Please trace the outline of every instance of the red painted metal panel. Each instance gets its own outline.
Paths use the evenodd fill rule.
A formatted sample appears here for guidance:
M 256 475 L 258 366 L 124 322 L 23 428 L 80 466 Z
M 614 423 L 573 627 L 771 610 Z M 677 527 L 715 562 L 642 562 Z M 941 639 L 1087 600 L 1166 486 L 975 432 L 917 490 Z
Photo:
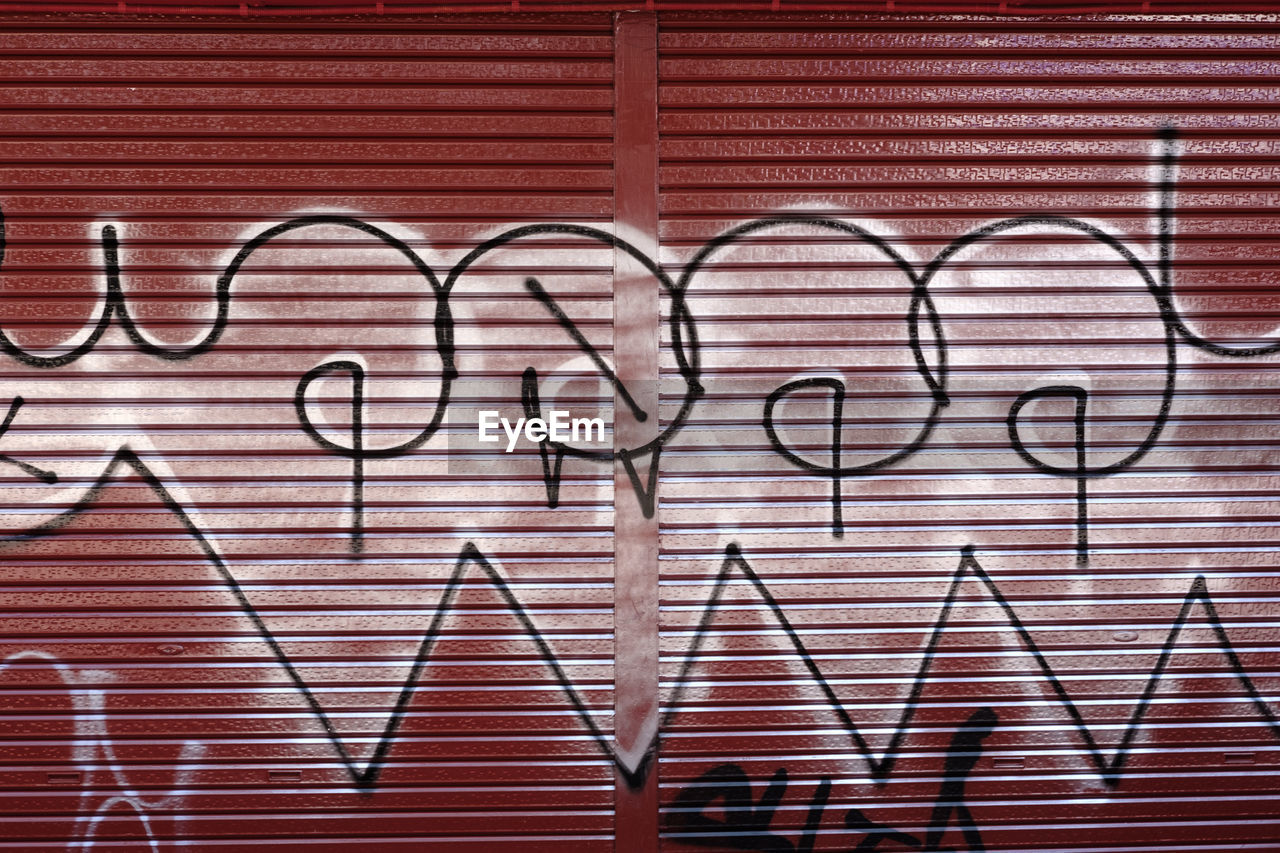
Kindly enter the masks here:
M 10 14 L 0 32 L 0 202 L 6 215 L 0 293 L 4 584 L 0 584 L 0 849 L 259 849 L 269 843 L 322 849 L 656 850 L 712 849 L 1279 850 L 1275 536 L 1276 217 L 1275 15 L 1158 16 L 1178 3 L 1107 4 L 1108 17 L 1043 17 L 1063 4 L 853 4 L 878 15 L 781 15 L 798 4 L 682 4 L 701 13 L 565 14 L 540 14 L 374 17 L 416 11 L 405 4 L 80 5 L 93 15 Z M 596 459 L 529 445 L 510 457 L 467 441 L 480 408 L 518 415 L 560 398 L 632 407 Z
M 0 180 L 6 227 L 1 326 L 12 345 L 1 374 L 5 404 L 24 398 L 3 438 L 5 458 L 56 473 L 56 484 L 6 463 L 0 714 L 0 849 L 260 849 L 271 843 L 314 849 L 612 850 L 614 772 L 596 737 L 612 740 L 612 483 L 607 467 L 568 464 L 557 509 L 549 509 L 536 451 L 460 464 L 445 429 L 412 446 L 437 409 L 449 347 L 456 370 L 451 406 L 519 407 L 520 372 L 531 365 L 550 381 L 581 349 L 523 288 L 524 277 L 537 274 L 591 342 L 610 352 L 612 251 L 569 234 L 518 239 L 459 265 L 479 243 L 530 221 L 609 227 L 612 216 L 612 18 L 601 14 L 508 21 L 499 34 L 477 19 L 324 28 L 264 26 L 32 18 L 4 29 L 0 133 L 13 152 Z M 355 461 L 341 450 L 397 447 L 406 451 Z M 452 267 L 451 319 L 442 326 L 440 292 Z M 118 315 L 92 333 L 106 294 Z M 217 288 L 225 285 L 227 318 L 217 317 Z M 45 536 L 11 538 L 39 524 Z
M 1275 281 L 1276 81 L 1274 21 L 1238 34 L 1229 21 L 1148 19 L 1127 24 L 937 19 L 888 28 L 855 19 L 661 18 L 662 260 L 686 286 L 684 311 L 696 319 L 698 380 L 706 391 L 663 458 L 661 502 L 665 712 L 660 762 L 666 849 L 1174 850 L 1279 849 L 1275 530 Z M 675 413 L 686 386 L 674 324 L 664 340 L 666 412 Z

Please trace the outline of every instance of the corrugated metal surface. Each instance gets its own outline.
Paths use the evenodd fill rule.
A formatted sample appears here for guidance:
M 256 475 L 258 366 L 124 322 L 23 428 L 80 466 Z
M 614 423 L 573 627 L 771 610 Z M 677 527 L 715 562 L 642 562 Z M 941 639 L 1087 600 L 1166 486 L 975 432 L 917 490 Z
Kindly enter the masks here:
M 735 850 L 1280 850 L 1275 595 L 1277 304 L 1276 16 L 1017 17 L 1064 8 L 1050 3 L 987 4 L 999 17 L 905 17 L 924 5 L 899 2 L 867 16 L 709 13 L 561 14 L 320 18 L 370 5 L 236 4 L 74 7 L 94 15 L 10 14 L 0 28 L 0 202 L 5 214 L 0 462 L 4 527 L 0 621 L 0 849 L 262 849 L 657 850 Z M 613 460 L 565 457 L 557 491 L 555 454 L 487 452 L 468 438 L 480 407 L 521 415 L 538 399 L 622 408 Z M 1111 4 L 1116 12 L 1162 12 L 1177 3 Z
M 683 342 L 707 392 L 664 457 L 661 482 L 663 642 L 666 720 L 660 766 L 668 849 L 806 849 L 1171 850 L 1280 849 L 1277 721 L 1250 690 L 1276 698 L 1276 356 L 1234 357 L 1191 346 L 1172 313 L 1209 340 L 1248 349 L 1276 328 L 1277 28 L 1222 19 L 1071 23 L 933 20 L 886 27 L 850 20 L 663 17 L 660 49 L 663 262 L 682 272 L 699 345 Z M 1169 217 L 1177 248 L 1168 298 L 1160 261 L 1161 184 L 1176 184 Z M 1020 394 L 1058 388 L 1024 402 L 1014 428 L 1038 467 L 1014 452 L 1008 418 Z M 667 410 L 683 396 L 673 349 L 666 348 Z M 833 452 L 838 453 L 840 514 L 833 507 Z M 770 394 L 777 448 L 764 430 Z M 1075 472 L 1087 467 L 1082 517 Z M 833 451 L 833 416 L 844 423 Z
M 310 849 L 612 849 L 613 770 L 560 681 L 567 678 L 605 737 L 612 731 L 612 482 L 608 467 L 567 463 L 558 509 L 548 509 L 537 453 L 461 466 L 443 432 L 401 456 L 363 461 L 363 513 L 354 510 L 353 461 L 309 438 L 294 408 L 301 378 L 315 367 L 335 364 L 304 391 L 307 417 L 334 446 L 352 448 L 353 367 L 364 369 L 361 447 L 374 450 L 408 442 L 433 419 L 443 372 L 435 287 L 481 242 L 530 221 L 609 226 L 612 215 L 612 18 L 596 15 L 509 21 L 458 18 L 408 26 L 141 24 L 37 18 L 5 23 L 3 44 L 4 331 L 15 344 L 45 359 L 72 351 L 66 337 L 96 319 L 106 287 L 101 232 L 109 223 L 118 237 L 119 289 L 142 338 L 165 353 L 141 352 L 117 317 L 91 348 L 66 366 L 31 366 L 5 358 L 2 395 L 26 399 L 3 439 L 7 456 L 58 475 L 50 485 L 6 464 L 3 521 L 9 533 L 47 522 L 79 499 L 85 509 L 48 537 L 4 543 L 2 849 L 173 849 L 262 849 L 269 839 L 307 841 Z M 480 256 L 453 282 L 454 408 L 516 389 L 501 407 L 519 410 L 519 375 L 529 365 L 550 379 L 582 350 L 523 287 L 534 274 L 606 356 L 610 344 L 612 251 L 591 241 L 555 236 L 520 239 Z M 215 284 L 229 284 L 225 329 L 207 351 L 183 352 L 215 328 Z M 292 220 L 299 226 L 262 243 L 228 276 L 234 257 L 267 229 Z M 468 541 L 490 558 L 501 585 L 463 550 Z M 555 654 L 561 672 L 549 668 L 531 627 Z M 445 591 L 456 564 L 464 570 L 455 596 Z M 437 278 L 417 271 L 410 250 Z

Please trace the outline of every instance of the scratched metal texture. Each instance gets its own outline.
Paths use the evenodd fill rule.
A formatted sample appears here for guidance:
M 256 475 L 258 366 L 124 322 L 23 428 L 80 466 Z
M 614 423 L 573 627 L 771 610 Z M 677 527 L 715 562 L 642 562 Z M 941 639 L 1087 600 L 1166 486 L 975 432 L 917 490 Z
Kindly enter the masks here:
M 1276 706 L 1279 577 L 1276 567 L 1280 363 L 1274 355 L 1239 357 L 1192 344 L 1194 334 L 1232 348 L 1266 347 L 1280 322 L 1276 212 L 1280 23 L 1274 18 L 1146 18 L 1134 21 L 919 19 L 888 26 L 853 19 L 670 14 L 660 17 L 661 255 L 673 277 L 702 257 L 685 293 L 697 330 L 702 396 L 663 456 L 660 481 L 663 731 L 659 766 L 665 849 L 1199 851 L 1280 849 L 1280 732 L 1261 698 Z M 842 465 L 869 465 L 909 446 L 929 419 L 945 349 L 947 402 L 917 453 L 841 481 L 843 535 L 836 537 L 831 476 L 791 465 L 772 449 L 763 426 L 765 397 L 785 383 L 808 378 L 843 382 Z M 1081 550 L 1076 479 L 1039 471 L 1013 451 L 1006 416 L 1020 393 L 1065 385 L 1087 390 L 1083 437 L 1087 467 L 1122 466 L 1087 483 L 1087 543 Z M 927 283 L 946 347 L 920 309 L 920 370 L 909 343 L 913 279 L 857 232 L 795 217 L 831 218 L 877 236 L 917 272 L 960 236 L 998 220 L 1035 213 L 1077 218 L 1128 249 L 1137 267 L 1106 243 L 1056 224 L 1022 228 L 958 249 Z M 786 395 L 773 411 L 779 442 L 819 468 L 832 465 L 833 384 Z M 1075 472 L 1074 398 L 1058 393 L 1023 408 L 1018 431 L 1032 457 Z M 1140 268 L 1159 285 L 1161 169 L 1172 175 L 1172 305 L 1189 333 L 1170 332 Z M 664 416 L 674 417 L 685 392 L 669 326 L 663 325 Z M 1132 457 L 1159 418 L 1168 362 L 1167 332 L 1175 339 L 1176 371 L 1166 425 L 1146 454 Z M 699 256 L 718 234 L 770 217 L 793 217 Z M 1177 127 L 1178 141 L 1159 140 L 1164 125 Z
M 6 401 L 23 396 L 2 452 L 58 476 L 52 485 L 4 465 L 0 646 L 0 850 L 134 849 L 261 850 L 279 844 L 317 850 L 613 850 L 614 773 L 559 681 L 567 677 L 605 737 L 612 734 L 612 471 L 603 466 L 566 470 L 558 509 L 548 510 L 537 456 L 528 452 L 458 468 L 443 431 L 407 455 L 365 461 L 363 552 L 353 555 L 353 461 L 328 451 L 301 431 L 293 400 L 300 376 L 323 362 L 351 361 L 364 367 L 363 447 L 405 442 L 430 420 L 440 391 L 434 296 L 427 280 L 389 243 L 336 221 L 298 228 L 265 244 L 245 260 L 232 285 L 228 324 L 214 346 L 183 360 L 142 353 L 116 319 L 90 352 L 64 367 L 29 366 L 5 355 L 0 381 Z M 552 221 L 609 227 L 612 215 L 612 18 L 600 14 L 504 20 L 457 17 L 412 23 L 264 23 L 51 16 L 8 18 L 0 29 L 0 135 L 7 153 L 0 171 L 6 242 L 0 323 L 13 342 L 44 359 L 72 351 L 75 335 L 96 320 L 106 286 L 101 226 L 117 230 L 121 289 L 144 340 L 175 351 L 202 339 L 215 322 L 215 282 L 239 249 L 269 226 L 311 214 L 358 217 L 399 239 L 443 278 L 471 249 L 514 225 Z M 458 278 L 451 303 L 458 373 L 453 401 L 519 409 L 519 397 L 499 398 L 529 365 L 550 376 L 581 350 L 524 290 L 524 276 L 536 274 L 606 356 L 611 345 L 611 251 L 576 239 L 531 238 L 484 255 Z M 351 447 L 353 374 L 339 370 L 317 380 L 304 396 L 308 416 L 332 443 Z M 434 622 L 465 542 L 492 561 L 464 560 L 461 586 Z M 437 638 L 399 713 L 393 713 L 427 633 Z M 66 524 L 42 537 L 13 539 L 20 530 L 62 519 Z M 530 627 L 556 656 L 561 674 L 548 667 Z M 103 477 L 76 517 L 61 516 Z

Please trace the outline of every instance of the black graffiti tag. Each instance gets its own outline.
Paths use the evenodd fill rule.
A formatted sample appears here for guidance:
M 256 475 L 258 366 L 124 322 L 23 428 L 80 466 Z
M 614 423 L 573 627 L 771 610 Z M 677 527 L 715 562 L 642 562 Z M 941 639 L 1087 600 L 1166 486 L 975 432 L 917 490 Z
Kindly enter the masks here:
M 832 786 L 831 779 L 822 779 L 808 805 L 808 816 L 799 841 L 795 843 L 770 829 L 773 817 L 784 797 L 788 783 L 787 768 L 777 768 L 758 801 L 752 799 L 752 783 L 740 765 L 724 763 L 708 771 L 680 792 L 673 805 L 668 823 L 669 837 L 687 844 L 731 850 L 760 851 L 764 853 L 807 853 L 814 849 Z M 940 846 L 951 825 L 958 826 L 969 851 L 985 851 L 979 827 L 966 802 L 965 789 L 969 777 L 981 759 L 984 740 L 992 734 L 999 720 L 996 712 L 987 706 L 974 711 L 953 735 L 947 751 L 942 781 L 924 838 L 875 822 L 858 808 L 849 808 L 844 815 L 844 828 L 864 836 L 850 853 L 877 851 L 886 843 L 939 853 L 954 850 Z M 706 810 L 718 801 L 722 801 L 723 820 L 707 816 Z
M 778 768 L 758 801 L 753 801 L 751 782 L 742 768 L 735 764 L 722 764 L 706 772 L 679 794 L 674 805 L 672 829 L 679 830 L 679 839 L 690 844 L 765 853 L 808 853 L 812 850 L 831 785 L 830 779 L 822 779 L 810 803 L 809 818 L 799 843 L 794 844 L 784 836 L 768 831 L 776 810 L 788 787 L 787 768 Z M 706 816 L 705 811 L 716 800 L 723 800 L 723 821 Z
M 801 214 L 768 217 L 745 223 L 710 240 L 689 261 L 676 279 L 631 243 L 599 229 L 571 224 L 534 224 L 513 228 L 479 244 L 441 277 L 409 245 L 382 228 L 350 216 L 310 214 L 266 228 L 243 245 L 216 280 L 214 321 L 202 339 L 188 346 L 163 346 L 146 339 L 133 318 L 121 280 L 120 240 L 113 225 L 101 228 L 106 290 L 100 314 L 81 342 L 67 352 L 49 356 L 26 350 L 0 329 L 0 351 L 28 367 L 57 370 L 92 352 L 114 319 L 138 351 L 165 361 L 185 361 L 210 351 L 220 340 L 232 315 L 234 279 L 256 252 L 278 238 L 317 224 L 357 231 L 398 252 L 424 281 L 424 298 L 434 300 L 434 343 L 440 362 L 435 410 L 409 438 L 387 447 L 370 447 L 360 415 L 366 377 L 355 362 L 329 362 L 309 370 L 298 382 L 293 402 L 300 428 L 325 452 L 351 460 L 352 499 L 351 550 L 358 553 L 364 545 L 363 486 L 366 460 L 399 457 L 420 447 L 440 430 L 458 372 L 455 358 L 454 321 L 450 300 L 462 276 L 496 250 L 530 240 L 567 237 L 628 254 L 653 276 L 669 302 L 668 335 L 672 358 L 684 388 L 678 404 L 656 436 L 641 447 L 587 450 L 553 442 L 540 446 L 549 505 L 556 506 L 562 458 L 569 456 L 591 462 L 623 465 L 645 514 L 653 515 L 660 454 L 687 421 L 695 405 L 704 396 L 698 332 L 686 298 L 698 275 L 726 248 L 773 228 L 800 225 L 825 231 L 878 253 L 910 288 L 911 297 L 904 321 L 908 345 L 929 406 L 902 445 L 876 460 L 850 466 L 841 457 L 841 432 L 845 421 L 845 387 L 838 377 L 817 377 L 781 385 L 764 397 L 762 426 L 774 452 L 805 473 L 831 480 L 832 535 L 842 536 L 841 485 L 845 477 L 868 476 L 907 459 L 926 445 L 948 403 L 948 364 L 944 325 L 929 292 L 932 281 L 966 248 L 1026 228 L 1043 228 L 1092 241 L 1109 251 L 1142 279 L 1163 328 L 1165 359 L 1159 405 L 1144 436 L 1119 461 L 1089 465 L 1084 428 L 1090 401 L 1085 388 L 1063 385 L 1030 389 L 1015 399 L 1006 416 L 1009 447 L 1028 465 L 1044 474 L 1073 480 L 1076 485 L 1076 555 L 1081 563 L 1088 560 L 1088 481 L 1126 472 L 1154 448 L 1165 427 L 1176 390 L 1178 342 L 1224 358 L 1252 358 L 1280 352 L 1280 341 L 1257 347 L 1231 347 L 1206 340 L 1188 329 L 1173 300 L 1176 133 L 1171 127 L 1161 131 L 1158 225 L 1159 257 L 1154 271 L 1122 242 L 1091 223 L 1067 216 L 1032 214 L 998 220 L 956 237 L 919 269 L 902 257 L 885 239 L 861 227 L 836 219 Z M 829 390 L 833 404 L 829 461 L 809 460 L 779 436 L 774 412 L 779 401 L 810 388 Z M 1068 397 L 1075 401 L 1075 463 L 1057 466 L 1036 456 L 1023 440 L 1019 418 L 1026 404 L 1049 397 Z M 320 434 L 306 412 L 306 391 L 316 378 L 337 372 L 351 375 L 352 429 L 348 444 Z M 650 418 L 542 282 L 527 276 L 526 293 L 581 348 L 638 421 Z M 525 370 L 522 399 L 527 411 L 537 404 L 537 373 Z M 56 474 L 4 457 L 0 459 L 47 483 L 56 482 Z M 648 476 L 641 475 L 637 460 L 651 458 Z M 0 216 L 0 261 L 4 252 L 4 220 Z M 22 403 L 16 397 L 9 415 Z

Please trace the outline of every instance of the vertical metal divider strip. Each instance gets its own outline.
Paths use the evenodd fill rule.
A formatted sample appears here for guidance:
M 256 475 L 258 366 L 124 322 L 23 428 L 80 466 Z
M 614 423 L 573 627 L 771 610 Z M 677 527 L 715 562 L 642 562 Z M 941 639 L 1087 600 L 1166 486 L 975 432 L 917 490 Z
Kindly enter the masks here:
M 658 527 L 656 493 L 651 516 L 647 518 L 623 463 L 614 463 L 614 534 L 615 568 L 614 627 L 615 731 L 618 756 L 628 767 L 638 766 L 655 738 L 658 722 L 658 683 L 659 634 L 658 615 Z M 658 234 L 657 23 L 652 12 L 619 12 L 614 18 L 614 233 L 656 261 Z M 628 253 L 618 248 L 614 255 L 613 332 L 615 371 L 648 416 L 644 423 L 635 420 L 615 393 L 615 449 L 641 447 L 658 434 L 658 351 L 661 284 Z M 627 853 L 655 853 L 658 849 L 658 789 L 656 757 L 638 786 L 617 772 L 615 795 L 615 850 Z M 646 482 L 650 463 L 657 465 L 657 457 L 633 460 L 641 482 Z

